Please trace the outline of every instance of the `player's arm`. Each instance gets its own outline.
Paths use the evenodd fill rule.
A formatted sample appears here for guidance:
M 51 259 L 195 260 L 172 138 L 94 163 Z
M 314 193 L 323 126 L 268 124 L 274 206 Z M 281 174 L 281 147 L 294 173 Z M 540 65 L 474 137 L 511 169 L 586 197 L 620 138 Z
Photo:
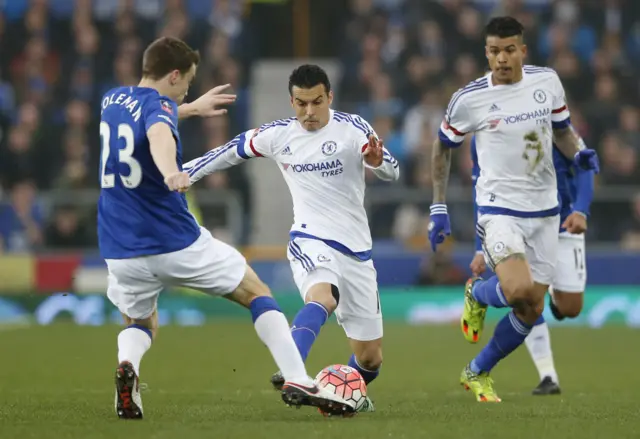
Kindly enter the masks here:
M 229 88 L 231 84 L 226 84 L 215 87 L 207 92 L 191 103 L 187 103 L 183 104 L 178 107 L 178 119 L 185 119 L 193 116 L 208 117 L 223 115 L 227 113 L 227 109 L 218 109 L 217 107 L 224 105 L 229 105 L 235 102 L 236 98 L 236 94 L 223 94 L 222 92 Z
M 478 163 L 476 147 L 475 142 L 475 136 L 472 141 L 471 145 L 472 169 L 472 199 L 474 214 L 474 225 L 477 230 L 478 218 L 478 207 L 476 199 L 476 186 L 480 173 L 480 168 Z M 476 253 L 482 253 L 482 243 L 478 231 L 476 231 L 475 236 L 475 247 Z
M 177 154 L 176 142 L 172 131 L 169 125 L 163 122 L 156 122 L 147 129 L 147 137 L 149 141 L 151 155 L 156 166 L 164 178 L 164 181 L 170 190 L 182 192 L 186 191 L 190 185 L 189 180 L 187 175 L 179 170 L 176 158 Z
M 176 139 L 178 138 L 177 123 L 177 107 L 175 102 L 160 99 L 150 103 L 146 106 L 144 117 L 146 134 L 149 142 L 151 155 L 156 166 L 164 178 L 164 181 L 170 190 L 175 191 L 183 192 L 187 190 L 189 186 L 188 176 L 184 173 L 180 172 L 178 165 Z
M 147 137 L 149 141 L 151 154 L 154 161 L 158 169 L 165 178 L 170 175 L 180 172 L 176 158 L 177 151 L 176 142 L 171 129 L 166 123 L 158 122 L 149 127 L 147 131 Z
M 365 167 L 369 168 L 380 179 L 386 181 L 394 181 L 398 180 L 400 174 L 398 161 L 394 158 L 384 146 L 382 140 L 377 139 L 377 137 L 372 133 L 369 138 L 369 142 L 362 147 L 362 151 Z
M 463 96 L 463 89 L 453 96 L 447 109 L 445 117 L 440 127 L 438 135 L 433 145 L 431 166 L 432 174 L 433 200 L 430 209 L 429 239 L 431 243 L 432 250 L 435 252 L 438 244 L 444 242 L 446 236 L 451 235 L 451 230 L 446 201 L 446 194 L 449 178 L 452 156 L 452 149 L 460 146 L 464 140 L 465 133 L 476 130 L 472 121 Z
M 597 154 L 595 150 L 587 149 L 582 139 L 574 129 L 570 121 L 570 113 L 566 101 L 564 89 L 558 76 L 554 74 L 553 79 L 555 91 L 553 98 L 553 106 L 551 118 L 552 124 L 554 141 L 560 151 L 568 158 L 574 161 L 577 167 L 582 170 L 592 170 L 599 173 L 599 166 Z
M 396 181 L 400 174 L 398 161 L 394 158 L 384 146 L 383 142 L 368 122 L 358 115 L 353 115 L 353 128 L 356 133 L 356 146 L 361 147 L 360 151 L 362 156 L 365 167 L 371 169 L 376 177 L 384 181 Z
M 569 159 L 573 159 L 579 151 L 586 149 L 586 147 L 580 136 L 575 131 L 572 125 L 570 123 L 565 127 L 557 127 L 554 125 L 553 133 L 555 142 L 559 150 Z
M 267 136 L 258 129 L 254 129 L 242 133 L 226 144 L 213 149 L 202 156 L 188 162 L 183 165 L 183 170 L 189 174 L 191 184 L 212 173 L 224 170 L 231 167 L 245 162 L 249 159 L 253 158 L 266 156 L 268 147 Z
M 575 166 L 576 175 L 574 176 L 576 184 L 576 198 L 573 202 L 573 209 L 570 215 L 563 221 L 562 227 L 572 234 L 581 234 L 587 231 L 587 220 L 589 215 L 590 207 L 593 198 L 595 171 L 582 169 L 578 166 Z
M 472 169 L 472 199 L 474 214 L 474 227 L 476 228 L 475 237 L 475 254 L 469 266 L 474 276 L 481 276 L 486 270 L 486 264 L 483 251 L 481 236 L 480 237 L 481 230 L 478 226 L 478 208 L 476 200 L 476 187 L 477 181 L 480 175 L 480 170 L 477 156 L 475 136 L 471 141 L 471 154 L 473 166 Z
M 577 186 L 577 190 L 576 199 L 573 208 L 573 212 L 577 212 L 586 217 L 589 215 L 594 193 L 594 186 L 595 172 L 591 170 L 586 171 L 582 170 L 578 170 L 576 178 Z
M 446 204 L 446 193 L 449 179 L 452 156 L 451 148 L 443 143 L 440 138 L 435 139 L 432 149 L 432 161 L 431 165 L 433 190 L 432 199 L 432 204 Z
M 462 143 L 467 132 L 473 131 L 472 126 L 464 98 L 457 98 L 455 94 L 448 107 L 447 112 L 438 132 L 438 136 L 434 142 L 432 150 L 432 161 L 431 165 L 433 190 L 433 199 L 432 204 L 446 204 L 446 192 L 449 179 L 452 156 L 452 149 L 459 147 Z

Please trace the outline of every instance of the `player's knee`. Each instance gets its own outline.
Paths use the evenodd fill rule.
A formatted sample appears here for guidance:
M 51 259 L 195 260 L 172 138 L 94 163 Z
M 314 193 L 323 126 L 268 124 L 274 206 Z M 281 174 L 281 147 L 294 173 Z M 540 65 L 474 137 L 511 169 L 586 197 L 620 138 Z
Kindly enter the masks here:
M 272 297 L 270 289 L 257 275 L 248 265 L 247 269 L 244 277 L 236 289 L 231 293 L 225 296 L 224 297 L 241 305 L 248 309 L 251 303 L 258 297 Z
M 559 291 L 554 291 L 554 303 L 556 307 L 565 318 L 575 318 L 579 316 L 583 307 L 583 293 L 566 293 Z
M 533 324 L 542 314 L 544 309 L 544 300 L 535 294 L 535 289 L 525 287 L 527 286 L 523 285 L 513 290 L 513 295 L 511 296 L 510 303 L 516 314 L 526 322 Z
M 305 299 L 305 303 L 316 302 L 322 305 L 329 313 L 333 313 L 336 309 L 338 305 L 340 295 L 337 286 L 327 283 L 320 283 L 312 286 L 307 292 Z
M 383 361 L 382 350 L 380 346 L 373 345 L 364 349 L 360 352 L 356 354 L 356 359 L 359 365 L 364 369 L 373 371 L 378 370 L 381 366 Z
M 514 279 L 504 282 L 500 280 L 500 286 L 504 294 L 508 301 L 514 308 L 525 307 L 533 303 L 534 292 L 533 291 L 533 283 L 524 279 Z

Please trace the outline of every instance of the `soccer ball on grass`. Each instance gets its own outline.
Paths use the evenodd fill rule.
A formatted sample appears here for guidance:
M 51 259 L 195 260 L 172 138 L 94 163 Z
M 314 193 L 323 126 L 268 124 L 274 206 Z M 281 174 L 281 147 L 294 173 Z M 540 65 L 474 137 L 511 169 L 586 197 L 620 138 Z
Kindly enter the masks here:
M 316 385 L 326 389 L 334 393 L 353 405 L 357 412 L 362 406 L 366 400 L 367 392 L 366 384 L 360 373 L 355 369 L 345 365 L 336 364 L 327 367 L 320 371 L 315 379 Z

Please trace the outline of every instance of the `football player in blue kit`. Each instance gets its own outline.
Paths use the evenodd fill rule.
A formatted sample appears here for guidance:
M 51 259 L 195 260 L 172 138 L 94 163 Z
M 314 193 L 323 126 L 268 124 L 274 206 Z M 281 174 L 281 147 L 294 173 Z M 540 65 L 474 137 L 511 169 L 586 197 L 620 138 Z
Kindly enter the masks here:
M 554 144 L 553 151 L 553 162 L 557 178 L 558 196 L 561 206 L 561 226 L 559 232 L 558 254 L 554 281 L 550 288 L 549 307 L 553 316 L 558 320 L 577 317 L 581 313 L 587 276 L 585 258 L 585 233 L 587 229 L 587 220 L 593 195 L 594 171 L 577 172 L 571 160 L 567 159 Z M 539 317 L 525 341 L 526 345 L 537 369 L 540 377 L 539 385 L 533 390 L 533 395 L 551 395 L 560 393 L 559 380 L 555 366 L 551 346 L 549 329 L 543 316 Z M 479 276 L 487 269 L 480 236 L 476 235 L 476 253 L 471 263 L 470 267 L 474 275 Z M 474 136 L 471 142 L 471 153 L 473 165 L 472 176 L 474 187 L 474 212 L 477 223 L 477 206 L 475 202 L 475 183 L 480 173 Z
M 262 282 L 236 249 L 214 238 L 210 232 L 200 226 L 188 209 L 184 192 L 190 188 L 189 175 L 182 171 L 182 150 L 177 119 L 194 115 L 205 116 L 217 114 L 213 104 L 233 102 L 233 95 L 217 95 L 219 88 L 211 91 L 193 103 L 180 106 L 196 73 L 200 55 L 182 41 L 174 38 L 162 38 L 152 43 L 144 52 L 141 83 L 134 87 L 118 87 L 107 92 L 102 99 L 100 129 L 102 144 L 100 167 L 101 192 L 98 205 L 98 230 L 100 251 L 107 263 L 109 275 L 108 297 L 124 316 L 126 327 L 118 335 L 118 363 L 115 376 L 115 408 L 119 418 L 138 419 L 144 416 L 139 390 L 139 371 L 141 360 L 158 331 L 157 298 L 165 287 L 183 286 L 236 302 L 250 310 L 257 335 L 268 348 L 286 380 L 281 397 L 288 405 L 311 405 L 329 413 L 353 412 L 353 408 L 340 397 L 316 386 L 307 373 L 303 361 L 290 332 L 288 323 L 266 285 Z

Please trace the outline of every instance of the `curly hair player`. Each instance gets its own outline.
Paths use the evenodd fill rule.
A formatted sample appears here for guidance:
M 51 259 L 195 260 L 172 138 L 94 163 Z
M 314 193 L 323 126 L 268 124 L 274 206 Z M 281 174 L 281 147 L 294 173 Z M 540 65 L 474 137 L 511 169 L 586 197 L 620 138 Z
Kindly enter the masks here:
M 554 277 L 550 289 L 549 307 L 553 316 L 558 320 L 577 317 L 582 310 L 583 298 L 587 277 L 585 257 L 585 233 L 587 229 L 587 220 L 593 195 L 594 181 L 594 171 L 579 172 L 569 158 L 568 160 L 554 144 L 553 153 L 553 161 L 557 176 L 558 196 L 561 203 L 558 251 Z M 549 328 L 542 314 L 525 340 L 526 345 L 540 376 L 540 382 L 532 393 L 536 395 L 549 395 L 561 393 L 558 375 L 555 366 L 551 345 Z M 476 253 L 470 265 L 473 275 L 480 276 L 486 269 L 486 262 L 480 235 L 476 234 Z M 480 175 L 476 147 L 475 136 L 471 142 L 471 153 L 473 165 L 472 173 L 475 223 L 477 223 L 477 205 L 475 201 L 475 183 Z
M 478 207 L 478 233 L 482 236 L 484 253 L 495 276 L 485 280 L 474 277 L 467 282 L 461 328 L 466 341 L 477 343 L 481 337 L 487 307 L 510 307 L 511 311 L 499 322 L 490 341 L 463 370 L 460 379 L 462 385 L 473 392 L 478 401 L 500 402 L 489 374 L 499 361 L 507 356 L 523 343 L 543 311 L 545 294 L 554 279 L 560 223 L 556 176 L 552 158 L 553 138 L 559 150 L 582 172 L 589 170 L 599 171 L 596 151 L 586 149 L 570 125 L 570 115 L 565 100 L 564 89 L 556 72 L 548 68 L 522 65 L 527 52 L 521 23 L 511 17 L 496 17 L 489 22 L 485 30 L 486 55 L 491 71 L 486 75 L 470 83 L 452 96 L 433 148 L 432 164 L 433 198 L 429 236 L 433 250 L 451 233 L 446 203 L 446 191 L 453 148 L 461 144 L 466 133 L 475 133 L 480 174 L 476 184 L 476 200 Z

